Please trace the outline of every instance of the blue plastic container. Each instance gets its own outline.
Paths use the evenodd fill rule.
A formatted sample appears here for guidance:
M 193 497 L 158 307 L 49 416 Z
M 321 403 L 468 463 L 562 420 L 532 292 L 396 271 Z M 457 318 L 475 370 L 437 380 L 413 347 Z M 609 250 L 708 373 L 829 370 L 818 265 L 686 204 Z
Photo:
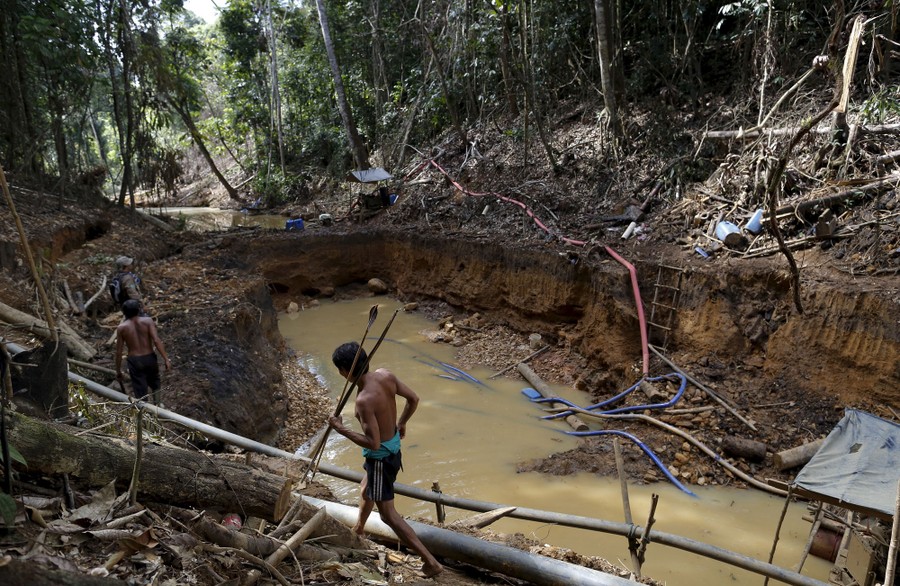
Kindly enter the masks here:
M 396 202 L 398 198 L 398 194 L 391 194 L 389 198 L 389 205 L 393 206 Z
M 755 235 L 760 233 L 762 229 L 762 223 L 763 209 L 757 209 L 753 215 L 744 226 L 745 230 Z
M 285 229 L 288 231 L 297 230 L 304 230 L 304 223 L 302 218 L 295 219 L 286 221 Z
M 730 222 L 722 221 L 717 224 L 715 231 L 716 238 L 724 242 L 730 234 L 740 234 L 740 229 L 734 224 Z

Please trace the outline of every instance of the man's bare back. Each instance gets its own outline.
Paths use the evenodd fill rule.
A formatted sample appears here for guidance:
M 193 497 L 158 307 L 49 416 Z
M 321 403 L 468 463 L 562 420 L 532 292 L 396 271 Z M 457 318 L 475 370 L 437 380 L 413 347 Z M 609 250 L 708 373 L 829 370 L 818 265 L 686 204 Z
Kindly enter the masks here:
M 140 357 L 152 357 L 154 372 L 158 372 L 155 366 L 155 349 L 163 358 L 166 370 L 171 370 L 171 364 L 164 345 L 158 334 L 155 323 L 150 317 L 139 315 L 140 305 L 136 300 L 127 300 L 123 306 L 123 312 L 125 319 L 117 326 L 115 362 L 116 366 L 117 378 L 121 381 L 123 377 L 122 366 L 122 355 L 126 345 L 129 361 L 136 360 Z M 130 371 L 134 382 L 134 373 Z M 158 374 L 154 376 L 158 379 Z
M 125 320 L 117 326 L 117 339 L 122 341 L 127 347 L 129 356 L 141 356 L 149 354 L 154 351 L 154 338 L 157 334 L 155 324 L 150 317 L 135 316 L 137 317 Z
M 378 432 L 377 436 L 382 443 L 392 438 L 396 432 L 397 413 L 396 398 L 399 380 L 393 374 L 383 368 L 372 372 L 364 374 L 358 382 L 359 389 L 355 404 L 355 415 L 365 430 L 366 423 L 372 416 L 377 424 Z

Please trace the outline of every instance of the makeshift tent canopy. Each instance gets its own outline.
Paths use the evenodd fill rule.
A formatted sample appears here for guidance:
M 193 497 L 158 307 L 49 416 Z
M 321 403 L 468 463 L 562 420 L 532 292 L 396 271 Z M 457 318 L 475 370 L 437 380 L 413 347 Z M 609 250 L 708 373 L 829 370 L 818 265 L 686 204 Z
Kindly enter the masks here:
M 795 495 L 827 502 L 868 515 L 890 520 L 894 513 L 898 482 L 900 478 L 900 425 L 862 411 L 847 409 L 843 418 L 832 431 L 816 454 L 803 468 L 794 481 Z
M 353 170 L 347 180 L 363 183 L 372 183 L 382 181 L 390 180 L 394 177 L 383 168 L 373 168 L 365 170 Z

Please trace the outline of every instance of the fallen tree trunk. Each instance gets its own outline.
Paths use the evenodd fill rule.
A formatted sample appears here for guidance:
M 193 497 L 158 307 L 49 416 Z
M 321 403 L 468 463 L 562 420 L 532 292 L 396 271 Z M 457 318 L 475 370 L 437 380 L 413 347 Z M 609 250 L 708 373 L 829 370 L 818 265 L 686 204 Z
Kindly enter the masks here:
M 892 189 L 900 176 L 890 175 L 869 183 L 853 187 L 844 191 L 831 195 L 781 207 L 776 210 L 776 217 L 780 218 L 793 216 L 804 217 L 818 209 L 823 209 L 833 205 L 861 198 L 874 191 Z M 764 217 L 764 221 L 768 221 L 768 215 Z
M 24 327 L 42 337 L 52 339 L 53 333 L 46 322 L 0 302 L 0 320 L 18 327 Z M 60 338 L 66 342 L 66 346 L 75 358 L 86 361 L 91 359 L 97 352 L 67 326 L 60 322 Z
M 761 462 L 766 458 L 767 447 L 765 443 L 750 439 L 731 436 L 726 436 L 723 441 L 723 451 L 728 455 L 736 457 L 742 457 L 752 462 Z
M 279 519 L 287 509 L 290 480 L 250 468 L 245 465 L 186 450 L 149 444 L 143 448 L 139 496 L 143 500 L 197 508 L 217 508 L 260 517 L 272 521 Z M 50 474 L 66 474 L 90 487 L 102 487 L 116 478 L 125 490 L 132 473 L 135 456 L 135 447 L 121 438 L 91 434 L 76 436 L 71 433 L 72 427 L 28 418 L 14 413 L 9 424 L 10 443 L 16 447 L 28 463 L 29 471 Z
M 823 444 L 825 439 L 820 439 L 809 443 L 798 446 L 779 452 L 774 455 L 774 465 L 778 471 L 784 471 L 801 465 L 809 462 Z
M 783 128 L 754 130 L 745 133 L 742 129 L 727 131 L 710 131 L 705 134 L 705 138 L 716 139 L 756 139 L 761 135 L 769 137 L 780 136 L 789 136 L 794 134 L 799 130 L 799 126 Z M 892 124 L 888 125 L 869 125 L 860 127 L 860 131 L 872 134 L 887 134 L 900 132 L 900 124 Z M 811 134 L 829 134 L 833 132 L 835 128 L 829 127 L 820 127 L 809 130 Z

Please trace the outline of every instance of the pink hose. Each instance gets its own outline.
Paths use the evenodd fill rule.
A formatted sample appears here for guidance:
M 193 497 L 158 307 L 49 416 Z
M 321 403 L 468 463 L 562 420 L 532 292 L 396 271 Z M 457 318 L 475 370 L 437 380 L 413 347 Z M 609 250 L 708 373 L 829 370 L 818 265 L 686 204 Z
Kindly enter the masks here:
M 631 276 L 631 280 L 639 322 L 641 338 L 643 366 L 643 375 L 648 377 L 649 369 L 649 352 L 646 323 L 635 267 L 628 262 L 607 245 L 604 249 L 616 260 L 628 269 Z M 518 206 L 544 231 L 552 235 L 550 229 L 522 202 L 499 194 L 495 192 L 486 192 L 482 193 L 469 191 L 463 187 L 450 176 L 448 172 L 431 159 L 429 163 L 441 172 L 459 191 L 470 196 L 493 197 Z M 558 236 L 563 242 L 578 246 L 585 246 L 587 242 Z M 423 162 L 410 176 L 422 170 L 427 165 Z
M 608 246 L 604 246 L 605 250 L 615 259 L 627 268 L 631 276 L 632 287 L 635 300 L 640 329 L 642 350 L 643 368 L 643 374 L 645 378 L 648 375 L 649 367 L 649 351 L 645 318 L 636 272 L 634 266 L 628 262 Z

